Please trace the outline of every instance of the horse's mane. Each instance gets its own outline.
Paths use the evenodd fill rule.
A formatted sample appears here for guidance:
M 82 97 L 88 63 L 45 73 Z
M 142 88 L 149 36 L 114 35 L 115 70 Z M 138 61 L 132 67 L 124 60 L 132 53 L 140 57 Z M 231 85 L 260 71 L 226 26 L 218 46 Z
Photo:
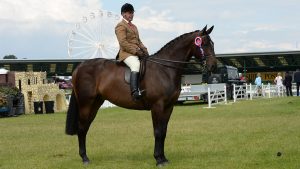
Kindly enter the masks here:
M 185 33 L 177 37 L 169 42 L 165 45 L 159 50 L 155 53 L 152 55 L 154 55 L 161 52 L 161 51 L 170 46 L 174 44 L 176 43 L 174 42 L 176 42 L 180 39 L 186 36 L 194 33 L 198 31 L 198 32 L 201 30 L 197 30 L 187 33 Z

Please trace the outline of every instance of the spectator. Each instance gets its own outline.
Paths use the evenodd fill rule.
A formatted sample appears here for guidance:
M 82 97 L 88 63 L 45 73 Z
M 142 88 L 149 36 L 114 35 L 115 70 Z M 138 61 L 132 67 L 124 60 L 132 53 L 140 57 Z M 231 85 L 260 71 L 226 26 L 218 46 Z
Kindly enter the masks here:
M 256 89 L 258 94 L 261 95 L 262 91 L 260 90 L 262 90 L 262 86 L 261 75 L 260 73 L 257 73 L 257 76 L 255 80 Z
M 284 86 L 285 84 L 286 90 L 286 95 L 289 96 L 293 96 L 292 91 L 292 77 L 289 73 L 288 70 L 285 74 L 285 78 L 283 82 Z
M 239 77 L 241 81 L 245 81 L 245 79 L 242 73 L 239 73 Z
M 296 82 L 297 92 L 297 96 L 299 96 L 299 92 L 300 78 L 300 68 L 299 70 L 298 68 L 294 74 L 294 82 Z
M 274 79 L 274 81 L 276 84 L 278 96 L 280 96 L 281 92 L 282 94 L 283 88 L 283 79 L 280 72 L 276 75 L 278 76 Z

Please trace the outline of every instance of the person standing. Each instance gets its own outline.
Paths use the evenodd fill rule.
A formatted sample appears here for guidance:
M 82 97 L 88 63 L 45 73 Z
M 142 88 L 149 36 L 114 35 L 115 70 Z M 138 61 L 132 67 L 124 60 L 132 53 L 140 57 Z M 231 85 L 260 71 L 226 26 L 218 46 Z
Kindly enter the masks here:
M 123 62 L 129 67 L 131 71 L 130 80 L 130 87 L 132 96 L 135 101 L 140 99 L 142 97 L 141 93 L 139 89 L 138 80 L 139 82 L 140 61 L 139 58 L 149 56 L 147 49 L 141 41 L 139 35 L 138 29 L 137 28 L 132 22 L 134 15 L 134 9 L 132 5 L 128 3 L 125 3 L 121 8 L 121 14 L 123 18 L 122 21 L 117 24 L 115 28 L 115 33 L 117 37 L 120 47 L 119 53 L 118 54 L 119 58 L 118 59 Z
M 281 92 L 282 94 L 283 88 L 283 79 L 280 72 L 276 75 L 278 76 L 274 79 L 274 81 L 276 84 L 278 96 L 280 96 Z
M 292 91 L 292 77 L 288 71 L 285 73 L 285 75 L 284 84 L 286 88 L 286 95 L 289 96 L 293 96 Z
M 259 73 L 257 73 L 257 76 L 255 80 L 256 89 L 258 94 L 261 95 L 262 93 L 262 85 L 261 74 Z
M 295 73 L 294 74 L 294 81 L 296 84 L 297 92 L 297 96 L 299 96 L 299 92 L 300 80 L 300 69 L 297 69 Z
M 245 81 L 245 78 L 242 73 L 239 73 L 239 77 L 240 81 Z

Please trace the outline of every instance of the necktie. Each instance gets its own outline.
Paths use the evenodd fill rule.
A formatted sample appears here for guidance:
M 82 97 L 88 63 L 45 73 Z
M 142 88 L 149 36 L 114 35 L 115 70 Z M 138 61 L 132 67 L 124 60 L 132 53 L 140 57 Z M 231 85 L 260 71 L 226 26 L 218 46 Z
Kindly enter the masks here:
M 133 30 L 134 26 L 131 22 L 128 22 L 128 24 Z

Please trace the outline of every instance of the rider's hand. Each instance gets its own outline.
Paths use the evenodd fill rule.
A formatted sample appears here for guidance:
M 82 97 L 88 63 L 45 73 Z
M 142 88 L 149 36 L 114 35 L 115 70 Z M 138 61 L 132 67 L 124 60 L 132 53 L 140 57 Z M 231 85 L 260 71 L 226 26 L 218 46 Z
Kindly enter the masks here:
M 144 52 L 140 49 L 137 49 L 136 55 L 140 57 L 143 57 L 144 56 Z
M 148 57 L 149 55 L 148 51 L 147 50 L 143 50 L 144 56 Z

